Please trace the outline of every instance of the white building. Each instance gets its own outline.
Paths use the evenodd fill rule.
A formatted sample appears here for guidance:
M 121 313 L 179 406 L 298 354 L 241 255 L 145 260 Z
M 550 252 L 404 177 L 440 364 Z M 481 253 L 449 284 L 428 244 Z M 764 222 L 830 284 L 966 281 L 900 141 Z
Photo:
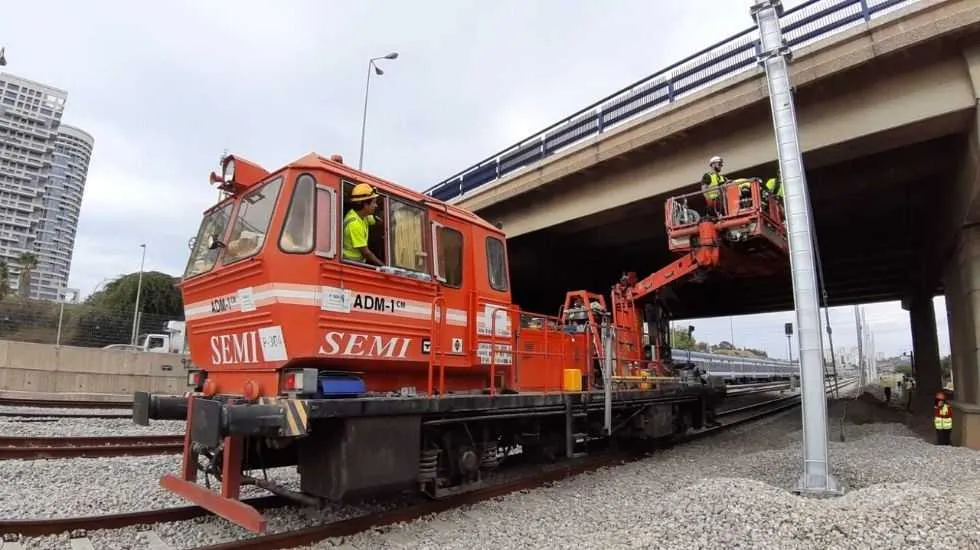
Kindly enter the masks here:
M 75 237 L 88 167 L 94 144 L 94 138 L 82 130 L 61 123 L 68 92 L 53 87 L 5 73 L 0 73 L 0 258 L 9 266 L 11 288 L 17 290 L 20 267 L 17 259 L 25 252 L 34 253 L 37 259 L 37 267 L 33 271 L 29 296 L 38 299 L 57 299 L 59 288 L 67 287 Z

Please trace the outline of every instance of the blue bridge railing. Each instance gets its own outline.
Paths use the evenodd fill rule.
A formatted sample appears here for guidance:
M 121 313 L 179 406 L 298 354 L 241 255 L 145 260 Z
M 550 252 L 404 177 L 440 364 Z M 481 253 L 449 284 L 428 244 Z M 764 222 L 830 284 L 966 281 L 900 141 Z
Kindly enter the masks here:
M 454 175 L 426 190 L 425 194 L 444 201 L 459 197 L 471 191 L 639 116 L 644 115 L 670 104 L 678 99 L 749 70 L 756 65 L 759 42 L 756 28 L 752 27 L 626 87 L 598 101 L 574 114 Z M 913 3 L 919 0 L 811 0 L 790 10 L 786 10 L 781 18 L 781 25 L 788 47 L 804 46 L 851 27 L 865 23 L 877 16 Z

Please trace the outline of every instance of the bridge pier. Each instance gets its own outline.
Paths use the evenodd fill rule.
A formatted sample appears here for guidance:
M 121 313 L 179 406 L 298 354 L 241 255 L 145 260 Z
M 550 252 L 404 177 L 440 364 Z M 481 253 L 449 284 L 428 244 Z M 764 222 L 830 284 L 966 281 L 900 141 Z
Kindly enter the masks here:
M 947 263 L 944 279 L 949 327 L 953 381 L 955 389 L 953 444 L 980 450 L 980 365 L 977 360 L 980 355 L 980 227 L 966 227 L 960 231 L 954 253 Z
M 950 340 L 953 384 L 955 391 L 953 444 L 980 450 L 980 333 L 980 110 L 974 109 L 962 162 L 957 172 L 954 191 L 949 197 L 952 203 L 946 210 L 947 231 L 953 232 L 951 249 L 943 264 L 943 285 L 945 289 Z M 964 48 L 963 55 L 975 98 L 980 104 L 980 44 Z
M 935 313 L 931 293 L 919 291 L 903 300 L 902 307 L 909 311 L 917 392 L 917 410 L 924 406 L 931 413 L 931 408 L 932 397 L 943 387 Z

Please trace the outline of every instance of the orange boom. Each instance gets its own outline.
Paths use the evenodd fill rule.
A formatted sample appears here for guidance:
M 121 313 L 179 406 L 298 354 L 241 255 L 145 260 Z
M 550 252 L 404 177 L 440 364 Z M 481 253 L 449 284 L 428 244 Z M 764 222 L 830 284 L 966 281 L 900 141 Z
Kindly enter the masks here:
M 730 193 L 729 217 L 692 223 L 686 203 L 669 202 L 667 223 L 672 247 L 686 257 L 638 283 L 631 273 L 611 289 L 609 308 L 603 295 L 572 290 L 556 317 L 523 312 L 512 303 L 504 233 L 472 213 L 347 167 L 340 158 L 310 154 L 272 173 L 235 155 L 223 158 L 221 175 L 210 175 L 223 198 L 205 213 L 181 283 L 192 363 L 187 396 L 135 394 L 134 421 L 144 425 L 151 419 L 187 419 L 182 472 L 162 478 L 162 486 L 254 532 L 266 529 L 261 514 L 238 500 L 241 485 L 252 484 L 307 504 L 412 488 L 435 498 L 475 488 L 518 448 L 526 455 L 549 460 L 581 454 L 588 444 L 612 439 L 666 439 L 711 422 L 714 406 L 725 392 L 684 365 L 671 364 L 665 309 L 656 291 L 702 269 L 717 269 L 730 256 L 752 254 L 740 244 L 755 243 L 785 259 L 785 234 L 774 197 L 762 198 L 757 180 L 749 203 Z M 302 478 L 297 492 L 247 471 L 296 465 Z M 199 483 L 198 473 L 221 479 L 218 493 Z

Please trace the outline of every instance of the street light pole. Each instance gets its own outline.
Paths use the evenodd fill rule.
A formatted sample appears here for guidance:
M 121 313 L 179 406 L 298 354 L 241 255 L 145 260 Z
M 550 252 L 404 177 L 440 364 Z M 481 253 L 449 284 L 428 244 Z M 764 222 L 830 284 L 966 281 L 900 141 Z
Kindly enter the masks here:
M 138 316 L 140 304 L 140 299 L 143 273 L 145 261 L 146 249 L 146 244 L 141 244 L 142 252 L 140 267 L 138 278 L 138 284 L 135 304 L 134 307 L 133 323 L 132 327 L 131 344 L 135 347 L 136 343 L 138 324 Z
M 358 171 L 362 166 L 364 149 L 367 111 L 371 73 L 372 67 L 378 76 L 384 75 L 384 71 L 374 62 L 383 59 L 388 59 L 393 60 L 398 58 L 398 52 L 392 52 L 384 56 L 372 58 L 369 61 L 366 82 L 362 120 L 362 125 L 360 143 L 360 148 L 358 164 Z

